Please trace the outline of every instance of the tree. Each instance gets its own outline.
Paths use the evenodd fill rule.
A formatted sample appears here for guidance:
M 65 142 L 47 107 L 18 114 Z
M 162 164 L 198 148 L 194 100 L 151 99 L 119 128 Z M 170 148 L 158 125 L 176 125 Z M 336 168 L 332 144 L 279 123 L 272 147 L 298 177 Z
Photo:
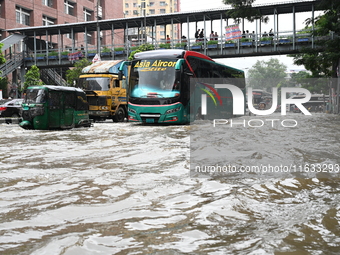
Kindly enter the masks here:
M 74 68 L 71 69 L 66 71 L 66 79 L 67 83 L 71 86 L 75 86 L 77 84 L 80 74 L 81 76 L 82 70 L 83 68 L 92 64 L 93 63 L 85 58 L 84 58 L 80 60 L 76 62 L 75 61 Z M 73 83 L 76 82 L 76 84 Z
M 39 68 L 35 65 L 33 65 L 27 72 L 25 75 L 25 79 L 24 86 L 22 89 L 23 91 L 27 89 L 27 87 L 32 86 L 43 85 L 43 83 L 40 79 L 40 73 Z
M 2 90 L 3 94 L 4 95 L 8 95 L 8 78 L 6 77 L 1 77 L 0 80 L 0 90 Z
M 287 66 L 279 62 L 279 60 L 275 58 L 271 58 L 270 60 L 266 61 L 257 61 L 249 71 L 248 74 L 248 84 L 253 88 L 261 89 L 266 90 L 271 93 L 271 87 L 279 87 L 285 82 L 286 74 L 285 72 L 287 68 Z
M 244 18 L 251 22 L 252 22 L 257 19 L 259 19 L 263 22 L 267 23 L 269 19 L 268 16 L 263 16 L 258 10 L 253 8 L 252 5 L 256 0 L 223 0 L 223 4 L 230 5 L 234 8 L 231 10 L 227 11 L 228 16 L 229 16 L 234 19 L 237 23 L 240 23 L 240 18 Z
M 6 61 L 6 60 L 2 52 L 2 47 L 5 45 L 2 43 L 0 43 L 0 65 L 4 64 Z
M 340 9 L 340 2 L 331 0 L 323 0 L 319 7 L 325 11 L 324 14 L 319 16 L 314 19 L 307 19 L 305 24 L 310 25 L 314 22 L 315 28 L 313 35 L 322 38 L 324 35 L 324 39 L 316 40 L 315 44 L 322 46 L 323 51 L 316 49 L 303 49 L 300 54 L 291 55 L 294 59 L 294 63 L 298 65 L 304 65 L 306 69 L 312 72 L 312 77 L 337 77 L 336 71 L 340 57 L 340 21 L 339 17 Z M 329 40 L 329 36 L 331 36 L 332 40 Z
M 141 45 L 135 50 L 131 52 L 128 58 L 129 60 L 133 60 L 133 58 L 136 53 L 150 50 L 154 50 L 154 48 L 155 50 L 154 45 L 150 44 L 144 44 L 142 45 Z
M 8 83 L 8 78 L 6 77 L 0 77 L 0 90 L 4 91 L 3 92 L 3 95 L 7 95 L 8 91 L 7 93 Z M 4 44 L 2 43 L 0 43 L 0 65 L 4 64 L 6 61 L 6 60 L 3 55 L 2 50 L 2 48 Z
M 309 72 L 303 71 L 301 71 L 297 73 L 293 73 L 291 76 L 291 84 L 294 84 L 294 86 L 301 86 L 301 87 L 306 89 L 312 93 L 320 93 L 320 94 L 324 93 L 328 93 L 329 87 L 329 82 L 323 78 L 313 78 L 313 77 Z

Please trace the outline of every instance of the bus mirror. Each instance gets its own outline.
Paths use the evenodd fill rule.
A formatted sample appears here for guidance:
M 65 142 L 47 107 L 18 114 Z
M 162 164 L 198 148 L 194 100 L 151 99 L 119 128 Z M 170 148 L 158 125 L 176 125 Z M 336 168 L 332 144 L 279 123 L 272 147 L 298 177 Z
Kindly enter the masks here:
M 119 69 L 118 76 L 118 80 L 122 80 L 123 78 L 123 72 L 120 70 Z

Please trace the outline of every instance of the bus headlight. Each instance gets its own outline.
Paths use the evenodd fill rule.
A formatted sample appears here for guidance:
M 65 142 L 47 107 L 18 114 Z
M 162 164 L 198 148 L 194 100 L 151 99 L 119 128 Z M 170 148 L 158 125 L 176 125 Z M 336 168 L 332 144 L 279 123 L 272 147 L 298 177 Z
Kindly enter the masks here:
M 167 110 L 165 113 L 166 114 L 170 114 L 180 111 L 181 107 L 177 107 L 177 108 Z
M 102 106 L 101 109 L 104 110 L 108 110 L 108 107 L 106 106 Z
M 136 114 L 136 111 L 134 109 L 128 108 L 128 112 L 135 114 Z

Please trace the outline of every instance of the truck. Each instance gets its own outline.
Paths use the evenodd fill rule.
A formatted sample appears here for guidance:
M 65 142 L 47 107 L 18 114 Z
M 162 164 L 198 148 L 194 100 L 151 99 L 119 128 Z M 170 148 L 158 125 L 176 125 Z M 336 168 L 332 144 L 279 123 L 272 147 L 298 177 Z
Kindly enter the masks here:
M 98 121 L 102 121 L 107 119 L 111 119 L 115 122 L 123 122 L 127 117 L 127 86 L 126 80 L 127 68 L 124 69 L 123 74 L 123 78 L 118 78 L 119 68 L 123 61 L 124 60 L 110 60 L 108 61 L 99 61 L 82 69 L 82 74 L 79 76 L 78 87 L 84 90 L 86 94 L 88 105 L 89 103 L 89 116 L 94 122 Z

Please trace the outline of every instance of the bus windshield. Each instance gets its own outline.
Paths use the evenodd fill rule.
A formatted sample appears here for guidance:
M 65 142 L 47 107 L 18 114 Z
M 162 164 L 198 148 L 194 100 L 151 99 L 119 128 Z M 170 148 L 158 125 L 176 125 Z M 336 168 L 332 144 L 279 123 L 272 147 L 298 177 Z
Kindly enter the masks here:
M 159 98 L 169 98 L 179 96 L 180 91 L 179 84 L 175 80 L 175 67 L 177 59 L 145 59 L 143 60 L 136 60 L 132 62 L 129 87 L 131 97 L 148 98 L 156 97 Z
M 80 78 L 79 80 L 79 84 L 78 86 L 83 89 L 89 91 L 108 91 L 110 88 L 110 78 L 106 77 L 87 77 L 85 78 Z
M 38 103 L 42 103 L 46 102 L 46 94 L 44 89 L 28 89 L 26 92 L 25 101 L 23 102 L 29 104 Z

